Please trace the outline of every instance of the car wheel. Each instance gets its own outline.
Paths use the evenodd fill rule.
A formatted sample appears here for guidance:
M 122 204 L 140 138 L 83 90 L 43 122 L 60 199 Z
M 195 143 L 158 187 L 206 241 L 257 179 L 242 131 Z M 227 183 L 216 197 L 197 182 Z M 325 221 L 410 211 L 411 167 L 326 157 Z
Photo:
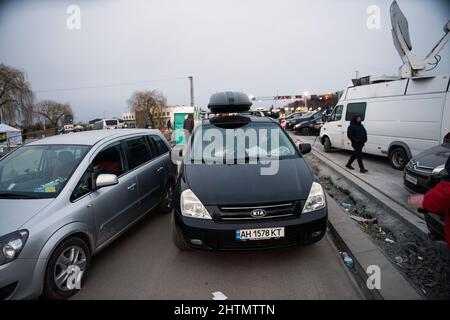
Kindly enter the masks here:
M 301 132 L 303 136 L 304 135 L 307 136 L 311 135 L 311 130 L 308 128 L 302 128 Z
M 401 147 L 395 147 L 390 151 L 389 156 L 389 161 L 391 165 L 394 169 L 401 170 L 403 170 L 409 160 L 406 151 Z
M 184 251 L 190 250 L 190 249 L 180 230 L 179 229 L 176 225 L 174 215 L 172 215 L 171 220 L 171 226 L 172 238 L 175 245 L 179 250 Z
M 325 136 L 323 144 L 324 148 L 324 151 L 327 153 L 331 152 L 331 142 L 329 138 Z
M 48 263 L 45 275 L 43 293 L 42 297 L 45 299 L 58 300 L 67 299 L 77 292 L 81 286 L 83 284 L 90 266 L 90 250 L 84 241 L 76 237 L 72 237 L 63 241 L 54 251 Z M 77 272 L 82 272 L 78 284 L 76 278 Z
M 173 198 L 175 187 L 175 186 L 173 182 L 168 182 L 167 186 L 163 194 L 163 196 L 158 208 L 161 213 L 165 214 L 170 213 L 173 209 Z

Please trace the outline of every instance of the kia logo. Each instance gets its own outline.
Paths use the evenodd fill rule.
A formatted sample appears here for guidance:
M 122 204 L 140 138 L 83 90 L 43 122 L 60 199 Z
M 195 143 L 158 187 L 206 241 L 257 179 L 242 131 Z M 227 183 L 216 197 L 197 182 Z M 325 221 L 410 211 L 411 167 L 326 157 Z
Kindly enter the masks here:
M 251 216 L 256 218 L 261 217 L 267 216 L 266 215 L 266 211 L 262 209 L 257 209 L 253 210 L 250 214 Z

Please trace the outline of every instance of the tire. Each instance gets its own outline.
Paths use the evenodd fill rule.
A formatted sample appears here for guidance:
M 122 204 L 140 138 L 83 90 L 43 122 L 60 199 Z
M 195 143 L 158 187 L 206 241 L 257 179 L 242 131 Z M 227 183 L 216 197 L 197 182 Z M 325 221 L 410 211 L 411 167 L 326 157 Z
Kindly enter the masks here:
M 310 136 L 311 135 L 311 131 L 310 129 L 306 127 L 307 128 L 302 128 L 301 131 L 302 135 L 306 136 Z
M 171 220 L 171 225 L 172 239 L 176 247 L 181 251 L 186 251 L 191 250 L 187 243 L 178 227 L 176 225 L 174 215 L 172 215 Z
M 389 161 L 392 167 L 397 170 L 403 170 L 406 165 L 409 161 L 408 156 L 404 148 L 400 147 L 395 147 L 390 150 L 389 155 Z
M 163 214 L 167 214 L 171 212 L 173 209 L 173 197 L 175 188 L 175 184 L 171 181 L 170 180 L 167 184 L 160 203 L 158 206 L 158 211 Z
M 72 237 L 63 241 L 54 251 L 48 263 L 45 274 L 42 298 L 53 300 L 62 300 L 67 299 L 76 293 L 79 290 L 75 288 L 71 289 L 67 288 L 67 274 L 63 277 L 66 278 L 62 283 L 58 283 L 56 279 L 57 274 L 64 274 L 63 268 L 60 263 L 63 261 L 71 264 L 71 266 L 76 265 L 83 271 L 81 282 L 81 286 L 83 285 L 90 267 L 90 252 L 89 248 L 84 241 L 77 237 Z M 72 250 L 80 250 L 78 254 L 78 264 L 73 261 L 77 261 L 76 252 L 72 253 Z M 63 256 L 68 259 L 66 262 Z M 65 264 L 66 268 L 69 264 Z
M 324 150 L 326 153 L 330 153 L 331 151 L 331 142 L 329 138 L 327 137 L 325 137 L 323 142 Z

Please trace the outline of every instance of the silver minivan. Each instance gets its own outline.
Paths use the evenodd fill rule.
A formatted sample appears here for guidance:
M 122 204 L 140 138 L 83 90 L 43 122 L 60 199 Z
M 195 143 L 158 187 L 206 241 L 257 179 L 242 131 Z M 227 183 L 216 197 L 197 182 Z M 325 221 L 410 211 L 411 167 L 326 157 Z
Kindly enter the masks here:
M 52 299 L 66 299 L 80 289 L 89 269 L 91 257 L 102 249 L 151 211 L 170 212 L 172 208 L 172 198 L 177 171 L 176 165 L 171 161 L 170 146 L 159 131 L 144 129 L 122 129 L 118 130 L 98 130 L 51 137 L 28 144 L 12 152 L 0 160 L 0 299 L 28 299 L 41 296 Z

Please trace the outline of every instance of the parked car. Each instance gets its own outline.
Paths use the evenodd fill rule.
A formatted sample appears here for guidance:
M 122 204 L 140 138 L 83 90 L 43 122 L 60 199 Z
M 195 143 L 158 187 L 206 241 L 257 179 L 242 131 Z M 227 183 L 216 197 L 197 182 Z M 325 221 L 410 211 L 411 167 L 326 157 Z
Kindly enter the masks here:
M 447 173 L 445 170 L 445 164 L 450 154 L 450 142 L 447 142 L 435 147 L 433 147 L 422 152 L 410 160 L 406 166 L 404 172 L 404 184 L 407 189 L 415 193 L 425 193 L 441 181 L 442 177 Z M 445 240 L 444 227 L 444 214 L 440 214 L 430 213 L 423 211 L 426 223 L 431 234 L 436 239 L 441 240 Z
M 449 73 L 435 76 L 402 79 L 393 77 L 368 77 L 364 84 L 358 83 L 345 89 L 339 101 L 327 121 L 322 127 L 320 133 L 320 140 L 324 147 L 325 152 L 330 152 L 332 148 L 352 150 L 352 146 L 346 134 L 351 118 L 356 114 L 361 114 L 368 136 L 368 140 L 363 150 L 366 153 L 387 157 L 392 167 L 402 171 L 410 159 L 426 149 L 443 143 L 445 135 L 450 131 L 450 122 Z
M 68 298 L 78 290 L 68 283 L 75 272 L 82 284 L 85 279 L 92 257 L 154 209 L 167 213 L 172 209 L 172 199 L 176 174 L 176 166 L 171 160 L 169 144 L 158 130 L 123 130 L 89 131 L 51 137 L 30 143 L 12 152 L 0 160 L 0 299 L 26 299 L 41 296 L 52 299 Z
M 321 128 L 323 124 L 323 119 L 324 117 L 321 111 L 315 112 L 310 112 L 303 114 L 301 118 L 297 120 L 297 124 L 293 128 L 296 134 L 299 134 L 307 136 L 312 135 L 319 135 Z
M 299 122 L 303 115 L 302 113 L 298 112 L 296 112 L 284 118 L 285 122 L 286 120 L 286 125 L 285 129 L 290 130 Z
M 404 170 L 404 184 L 406 188 L 416 193 L 424 193 L 434 187 L 438 183 L 439 183 L 443 175 L 446 174 L 445 169 L 445 164 L 450 154 L 450 143 L 445 143 L 426 150 L 420 153 L 409 161 Z
M 244 250 L 290 246 L 317 242 L 325 235 L 328 215 L 325 194 L 321 185 L 314 180 L 313 174 L 302 155 L 311 151 L 311 144 L 301 144 L 298 149 L 292 140 L 276 120 L 266 117 L 240 116 L 227 116 L 223 116 L 205 120 L 194 129 L 182 161 L 175 191 L 174 213 L 171 221 L 174 244 L 182 251 L 191 248 L 211 250 Z M 212 112 L 216 106 L 224 110 L 230 100 L 241 107 L 252 104 L 245 94 L 233 92 L 213 94 L 209 106 Z M 215 133 L 225 138 L 229 135 L 241 139 L 253 134 L 259 139 L 250 139 L 244 148 L 240 148 L 234 143 L 215 148 L 213 153 L 202 152 L 209 146 L 210 138 Z M 267 166 L 266 159 L 269 154 L 278 156 L 278 169 L 270 174 L 262 174 L 261 170 Z M 272 134 L 279 138 L 277 143 L 271 139 Z

